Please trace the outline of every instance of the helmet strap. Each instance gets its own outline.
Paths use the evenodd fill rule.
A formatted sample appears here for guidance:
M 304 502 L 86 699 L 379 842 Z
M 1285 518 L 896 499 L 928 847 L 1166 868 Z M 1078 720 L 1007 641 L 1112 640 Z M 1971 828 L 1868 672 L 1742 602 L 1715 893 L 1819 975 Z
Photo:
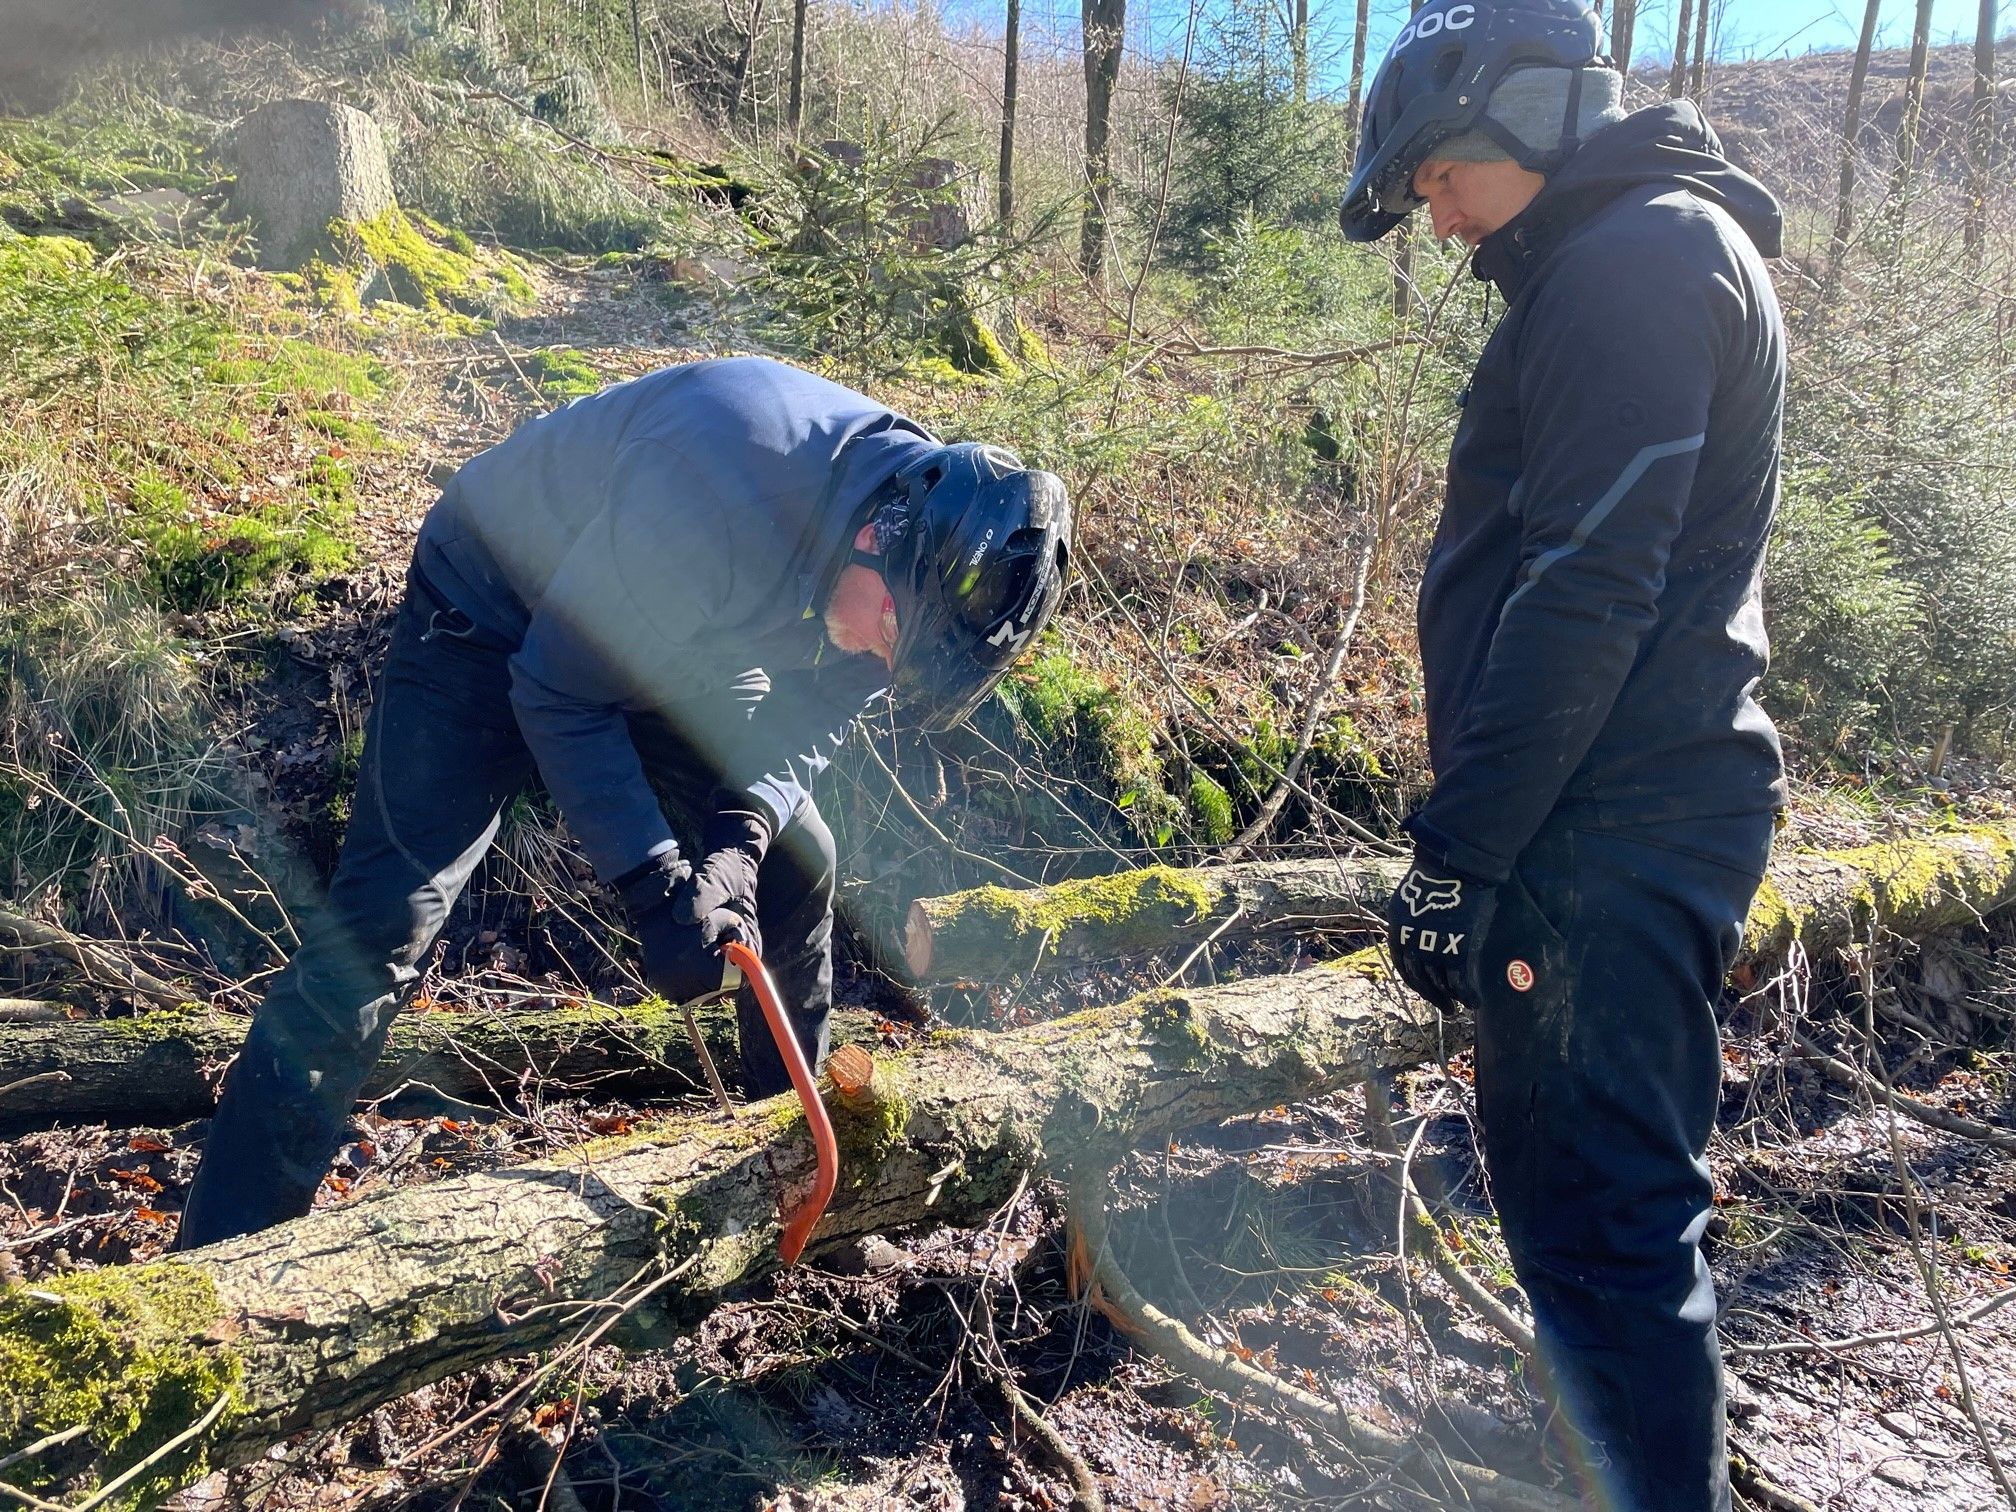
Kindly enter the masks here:
M 874 572 L 879 576 L 884 574 L 889 564 L 883 555 L 865 551 L 858 547 L 850 547 L 849 564 L 859 566 Z

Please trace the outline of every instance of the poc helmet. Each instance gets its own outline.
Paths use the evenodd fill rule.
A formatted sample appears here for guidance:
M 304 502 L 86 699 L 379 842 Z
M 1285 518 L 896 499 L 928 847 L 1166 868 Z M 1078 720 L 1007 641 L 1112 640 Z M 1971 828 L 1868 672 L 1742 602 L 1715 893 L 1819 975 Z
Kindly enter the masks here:
M 898 474 L 882 511 L 896 510 L 898 533 L 877 563 L 895 604 L 898 637 L 893 659 L 893 693 L 898 705 L 916 714 L 928 731 L 951 730 L 971 715 L 1047 622 L 1062 597 L 1068 566 L 1073 515 L 1064 484 L 1052 473 L 1025 468 L 1016 456 L 997 447 L 967 443 L 936 449 Z
M 1581 0 L 1433 0 L 1416 12 L 1395 39 L 1366 97 L 1353 176 L 1339 211 L 1344 236 L 1355 242 L 1377 241 L 1423 202 L 1413 193 L 1413 175 L 1439 144 L 1472 129 L 1489 134 L 1522 168 L 1549 173 L 1574 150 L 1573 126 L 1579 115 L 1581 69 L 1608 64 L 1600 20 Z M 1541 155 L 1483 113 L 1495 88 L 1509 72 L 1528 66 L 1572 70 L 1562 145 Z

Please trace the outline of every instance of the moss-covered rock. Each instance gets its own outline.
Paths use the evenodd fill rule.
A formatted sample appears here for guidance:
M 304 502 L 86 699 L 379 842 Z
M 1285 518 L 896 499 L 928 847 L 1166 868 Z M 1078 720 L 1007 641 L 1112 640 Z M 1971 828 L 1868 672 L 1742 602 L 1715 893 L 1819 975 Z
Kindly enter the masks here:
M 334 264 L 324 262 L 323 284 L 342 297 L 331 268 L 350 272 L 362 293 L 389 300 L 435 315 L 491 316 L 532 302 L 536 293 L 525 267 L 507 252 L 484 252 L 465 237 L 427 219 L 395 208 L 367 221 L 332 222 L 328 229 L 335 252 Z

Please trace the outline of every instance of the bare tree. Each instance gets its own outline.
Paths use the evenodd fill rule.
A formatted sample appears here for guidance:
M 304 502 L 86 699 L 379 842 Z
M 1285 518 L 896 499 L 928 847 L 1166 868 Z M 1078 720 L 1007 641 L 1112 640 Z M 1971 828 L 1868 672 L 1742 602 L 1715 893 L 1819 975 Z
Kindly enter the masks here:
M 803 85 L 809 6 L 809 0 L 794 0 L 794 7 L 789 86 L 787 105 L 787 126 L 794 135 L 800 130 L 802 122 L 803 98 Z
M 1697 103 L 1705 99 L 1707 61 L 1710 23 L 1710 0 L 1699 0 L 1691 73 L 1690 93 Z
M 1681 0 L 1674 54 L 1669 91 L 1669 97 L 1676 100 L 1683 97 L 1687 81 L 1688 58 L 1693 16 L 1693 0 Z
M 1294 101 L 1299 105 L 1308 103 L 1309 64 L 1308 47 L 1310 16 L 1310 0 L 1294 0 L 1294 11 L 1291 38 Z
M 740 34 L 740 46 L 731 74 L 731 91 L 727 109 L 727 118 L 731 123 L 739 120 L 747 94 L 752 62 L 760 34 L 767 0 L 751 0 L 746 26 L 739 24 L 727 0 L 723 0 L 723 13 Z
M 1636 15 L 1637 0 L 1614 0 L 1610 31 L 1610 50 L 1613 62 L 1620 73 L 1628 79 Z
M 1867 0 L 1851 72 L 1843 122 L 1836 213 L 1823 291 L 1830 297 L 1838 282 L 1853 226 L 1857 144 L 1861 122 L 1861 112 L 1881 0 Z
M 998 173 L 998 195 L 999 217 L 1004 235 L 1011 229 L 1014 209 L 1014 157 L 1018 94 L 1020 5 L 1020 0 L 1007 0 L 1005 28 L 1005 51 Z
M 1980 0 L 1974 52 L 1974 74 L 1969 126 L 1969 165 L 1968 198 L 1964 229 L 1965 249 L 1970 263 L 1978 265 L 1982 255 L 1994 140 L 1995 66 L 1995 30 L 1998 7 L 1997 0 Z
M 1897 130 L 1895 159 L 1890 188 L 1893 213 L 1901 217 L 1915 168 L 1922 121 L 1923 103 L 1928 66 L 1932 0 L 1917 0 L 1903 111 Z
M 1347 113 L 1348 119 L 1349 143 L 1355 148 L 1361 126 L 1361 118 L 1364 77 L 1369 31 L 1369 0 L 1357 0 L 1349 81 Z
M 646 55 L 641 8 L 641 0 L 630 0 L 630 19 L 636 71 L 642 101 L 647 108 L 651 102 L 651 92 L 646 70 Z
M 1085 124 L 1085 202 L 1081 225 L 1080 265 L 1088 278 L 1097 278 L 1103 266 L 1111 177 L 1111 132 L 1113 108 L 1124 44 L 1126 0 L 1082 0 L 1082 43 L 1087 102 Z

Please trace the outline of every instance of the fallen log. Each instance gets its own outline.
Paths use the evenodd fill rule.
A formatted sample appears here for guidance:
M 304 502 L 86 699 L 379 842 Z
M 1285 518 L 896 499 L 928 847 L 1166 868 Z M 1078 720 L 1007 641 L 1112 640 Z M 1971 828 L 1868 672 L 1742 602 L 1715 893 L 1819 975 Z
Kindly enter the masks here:
M 923 980 L 992 979 L 1081 961 L 1106 960 L 1152 951 L 1180 951 L 1211 938 L 1249 938 L 1330 928 L 1365 928 L 1377 919 L 1408 868 L 1403 860 L 1365 859 L 1266 862 L 1191 869 L 1156 866 L 1021 890 L 992 885 L 913 902 L 906 927 L 905 954 L 912 973 Z
M 563 1346 L 649 1293 L 655 1319 L 690 1326 L 729 1289 L 774 1268 L 781 1221 L 813 1178 L 814 1157 L 801 1110 L 788 1098 L 748 1108 L 735 1124 L 680 1117 L 543 1162 L 385 1192 L 264 1233 L 170 1259 L 0 1288 L 0 1461 L 54 1435 L 85 1431 L 12 1463 L 0 1479 L 35 1496 L 101 1485 L 186 1434 L 119 1495 L 135 1503 L 157 1498 L 215 1465 L 244 1461 L 293 1433 L 343 1422 L 424 1384 L 502 1356 Z M 1468 1033 L 1396 988 L 1375 963 L 1357 959 L 1308 972 L 1197 991 L 1165 991 L 1008 1033 L 946 1032 L 878 1064 L 867 1088 L 829 1101 L 842 1148 L 842 1184 L 812 1244 L 931 1224 L 984 1222 L 1034 1170 L 1068 1166 L 1102 1170 L 1139 1145 L 1190 1127 L 1317 1095 L 1459 1049 Z
M 1404 861 L 1322 861 L 1256 863 L 1197 869 L 1154 867 L 1024 890 L 988 886 L 913 903 L 904 942 L 909 965 L 920 980 L 996 979 L 1007 973 L 1040 971 L 1075 962 L 1111 960 L 1152 950 L 1171 954 L 1213 938 L 1229 940 L 1316 930 L 1373 927 L 1407 867 Z M 1759 968 L 1781 961 L 1795 941 L 1812 956 L 1869 938 L 1872 928 L 1915 937 L 1976 920 L 2016 900 L 2016 823 L 1970 827 L 1850 849 L 1778 854 L 1751 912 L 1743 957 Z
M 631 1098 L 708 1090 L 678 1009 L 648 1003 L 620 1009 L 585 1001 L 578 1005 L 463 1012 L 408 1012 L 400 1016 L 363 1095 L 374 1100 L 406 1087 L 485 1107 L 512 1107 L 527 1081 L 598 1096 Z M 115 1019 L 0 1025 L 0 1086 L 14 1089 L 0 1107 L 0 1121 L 15 1123 L 55 1118 L 169 1122 L 208 1115 L 223 1070 L 237 1053 L 250 1020 L 240 1015 L 190 1007 Z M 734 1009 L 721 1006 L 696 1010 L 704 1041 L 725 1075 L 737 1065 Z M 874 1022 L 868 1015 L 842 1010 L 833 1019 L 837 1043 L 875 1043 Z

